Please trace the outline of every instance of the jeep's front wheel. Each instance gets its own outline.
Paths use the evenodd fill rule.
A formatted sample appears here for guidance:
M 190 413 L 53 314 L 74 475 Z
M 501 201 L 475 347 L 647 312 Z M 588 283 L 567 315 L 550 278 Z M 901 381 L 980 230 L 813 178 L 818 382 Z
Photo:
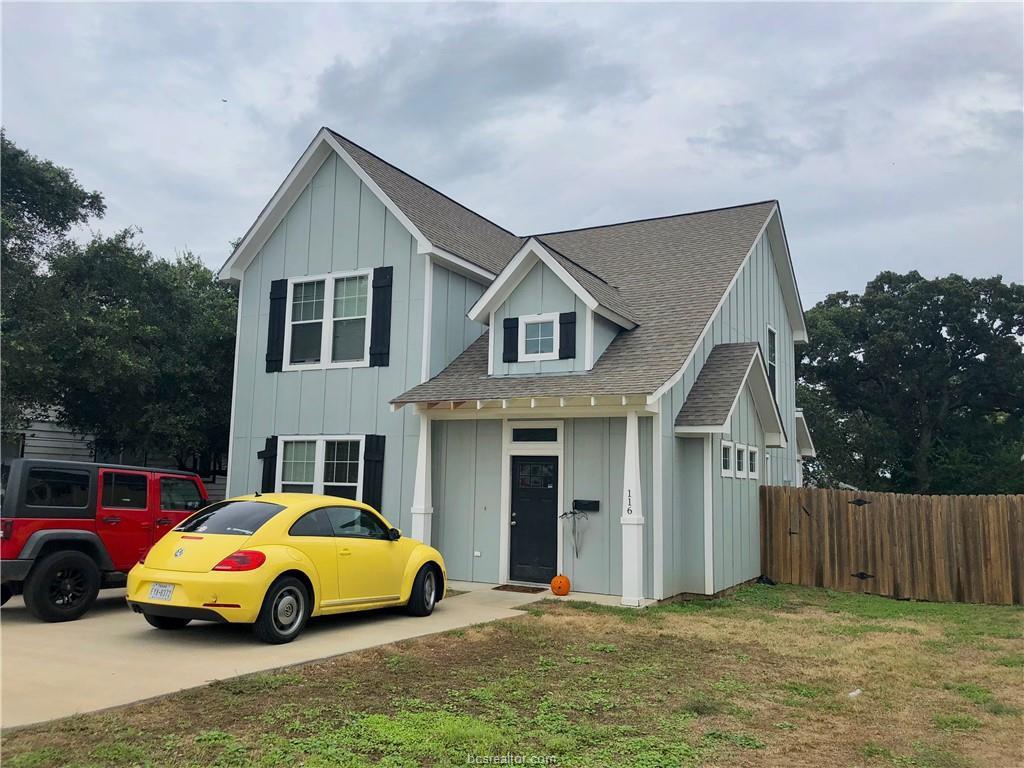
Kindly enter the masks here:
M 23 595 L 26 606 L 32 615 L 41 620 L 49 622 L 60 622 L 78 619 L 92 606 L 98 594 L 100 585 L 100 571 L 94 560 L 83 552 L 68 550 L 51 553 L 39 560 L 32 569 L 25 581 Z

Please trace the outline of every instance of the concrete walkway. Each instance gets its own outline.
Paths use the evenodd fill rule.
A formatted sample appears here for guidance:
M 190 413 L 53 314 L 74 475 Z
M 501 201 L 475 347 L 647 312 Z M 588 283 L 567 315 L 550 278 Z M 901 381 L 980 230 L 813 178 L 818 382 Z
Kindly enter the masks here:
M 0 612 L 0 682 L 2 686 L 0 725 L 8 728 L 121 705 L 235 676 L 315 660 L 411 638 L 521 615 L 514 607 L 550 596 L 550 592 L 527 594 L 492 590 L 489 585 L 452 582 L 449 588 L 471 590 L 443 600 L 430 617 L 414 618 L 392 610 L 311 619 L 301 637 L 289 644 L 276 647 L 256 642 L 247 626 L 195 623 L 180 632 L 163 632 L 151 628 L 141 616 L 131 613 L 125 605 L 123 590 L 106 590 L 83 620 L 52 625 L 34 620 L 27 612 L 20 598 L 14 598 Z

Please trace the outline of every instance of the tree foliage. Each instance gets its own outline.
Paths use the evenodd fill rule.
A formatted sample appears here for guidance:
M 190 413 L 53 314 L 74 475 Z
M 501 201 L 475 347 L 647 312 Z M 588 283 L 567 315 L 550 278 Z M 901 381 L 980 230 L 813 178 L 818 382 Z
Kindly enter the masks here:
M 4 239 L 3 390 L 4 430 L 10 430 L 27 415 L 45 414 L 77 432 L 93 434 L 104 451 L 135 457 L 172 456 L 184 467 L 196 454 L 215 455 L 227 452 L 234 344 L 236 296 L 190 253 L 171 261 L 155 258 L 129 229 L 107 238 L 96 234 L 84 245 L 66 237 L 71 226 L 103 212 L 102 198 L 79 188 L 70 172 L 30 156 L 5 140 L 3 218 L 15 222 L 21 233 Z M 19 264 L 28 265 L 18 276 L 17 295 L 8 295 L 8 242 Z M 30 192 L 13 196 L 9 214 L 7 152 L 18 159 L 12 184 Z
M 808 480 L 820 485 L 846 483 L 868 490 L 929 493 L 991 493 L 1024 492 L 1024 285 L 1007 284 L 999 277 L 969 280 L 956 274 L 929 280 L 914 272 L 902 274 L 883 272 L 868 284 L 863 295 L 842 292 L 829 295 L 806 314 L 810 340 L 798 367 L 798 404 L 804 408 L 819 456 L 807 465 Z

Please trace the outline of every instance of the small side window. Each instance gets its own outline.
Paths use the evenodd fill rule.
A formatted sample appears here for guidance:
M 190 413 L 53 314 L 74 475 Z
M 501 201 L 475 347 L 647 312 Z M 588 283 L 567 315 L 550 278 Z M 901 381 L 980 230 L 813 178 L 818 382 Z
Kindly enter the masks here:
M 88 472 L 41 468 L 29 469 L 25 495 L 25 504 L 29 506 L 48 507 L 83 508 L 88 507 L 89 485 L 89 476 Z
M 746 446 L 737 444 L 735 447 L 735 477 L 740 478 L 747 478 L 747 463 Z
M 733 443 L 722 440 L 721 449 L 721 473 L 723 477 L 734 477 L 733 449 Z
M 318 509 L 305 514 L 294 523 L 289 530 L 289 536 L 300 536 L 329 537 L 333 536 L 333 532 L 330 527 L 330 524 L 323 509 Z
M 143 474 L 132 474 L 112 472 L 106 472 L 103 477 L 102 505 L 109 508 L 134 509 L 145 509 L 147 505 L 148 476 Z
M 331 524 L 334 536 L 383 539 L 387 538 L 388 533 L 382 522 L 374 515 L 364 510 L 352 507 L 328 507 L 326 511 Z
M 161 509 L 172 511 L 194 511 L 200 509 L 203 505 L 203 500 L 195 481 L 189 478 L 179 478 L 165 477 L 160 479 L 161 503 Z
M 755 480 L 759 478 L 759 449 L 755 447 L 748 447 L 748 477 Z

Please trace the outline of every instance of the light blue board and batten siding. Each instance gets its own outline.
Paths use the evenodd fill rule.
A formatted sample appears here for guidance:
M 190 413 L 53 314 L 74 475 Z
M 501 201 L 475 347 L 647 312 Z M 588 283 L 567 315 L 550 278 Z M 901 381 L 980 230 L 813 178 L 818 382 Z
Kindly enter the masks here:
M 435 264 L 433 265 L 430 358 L 429 376 L 433 377 L 446 367 L 474 341 L 486 331 L 485 325 L 469 320 L 467 313 L 487 288 L 483 285 Z
M 432 428 L 433 543 L 443 553 L 451 579 L 495 582 L 499 580 L 501 505 L 501 473 L 511 470 L 502 464 L 502 420 L 434 421 Z M 563 570 L 577 591 L 610 594 L 621 594 L 621 505 L 625 439 L 625 418 L 564 419 L 563 437 L 564 491 L 562 513 L 569 509 L 573 499 L 596 499 L 601 510 L 578 522 L 580 555 L 575 557 L 569 520 L 563 520 Z M 641 490 L 645 500 L 644 595 L 653 596 L 652 460 L 652 418 L 640 418 Z
M 333 155 L 327 158 L 243 275 L 234 418 L 231 449 L 229 494 L 241 494 L 259 488 L 263 464 L 256 456 L 268 435 L 379 434 L 386 435 L 383 511 L 394 522 L 408 531 L 419 421 L 410 408 L 391 413 L 388 400 L 421 381 L 425 257 L 417 253 L 415 240 L 342 160 Z M 278 279 L 385 266 L 393 266 L 392 317 L 390 363 L 387 367 L 265 372 L 271 281 Z
M 494 316 L 494 346 L 490 351 L 494 375 L 527 374 L 580 371 L 585 370 L 585 314 L 588 308 L 545 264 L 537 262 L 497 309 Z M 570 359 L 507 363 L 503 362 L 503 323 L 506 318 L 557 312 L 561 313 L 576 311 L 576 358 Z M 554 333 L 559 333 L 557 320 Z
M 767 236 L 762 236 L 757 243 L 681 378 L 661 400 L 663 467 L 676 467 L 675 471 L 663 471 L 663 499 L 673 501 L 664 507 L 663 559 L 666 596 L 680 592 L 704 592 L 703 503 L 692 509 L 696 495 L 679 486 L 692 472 L 689 464 L 699 441 L 674 437 L 674 420 L 714 346 L 721 343 L 756 341 L 766 351 L 768 323 L 777 331 L 777 364 L 778 402 L 788 440 L 787 449 L 768 449 L 772 455 L 770 476 L 766 477 L 762 458 L 760 484 L 793 484 L 797 480 L 795 437 L 795 364 L 792 332 Z M 723 527 L 714 544 L 716 552 L 734 551 L 731 529 Z M 741 576 L 751 570 L 749 563 L 731 567 L 722 577 L 728 585 L 744 580 Z M 720 438 L 713 441 L 712 466 L 713 492 L 722 497 L 713 479 L 719 474 Z M 755 570 L 759 562 L 759 551 L 755 550 L 750 556 Z M 718 569 L 716 556 L 716 589 L 725 588 L 718 584 Z M 757 520 L 755 494 L 753 520 Z M 752 513 L 744 511 L 744 519 Z

